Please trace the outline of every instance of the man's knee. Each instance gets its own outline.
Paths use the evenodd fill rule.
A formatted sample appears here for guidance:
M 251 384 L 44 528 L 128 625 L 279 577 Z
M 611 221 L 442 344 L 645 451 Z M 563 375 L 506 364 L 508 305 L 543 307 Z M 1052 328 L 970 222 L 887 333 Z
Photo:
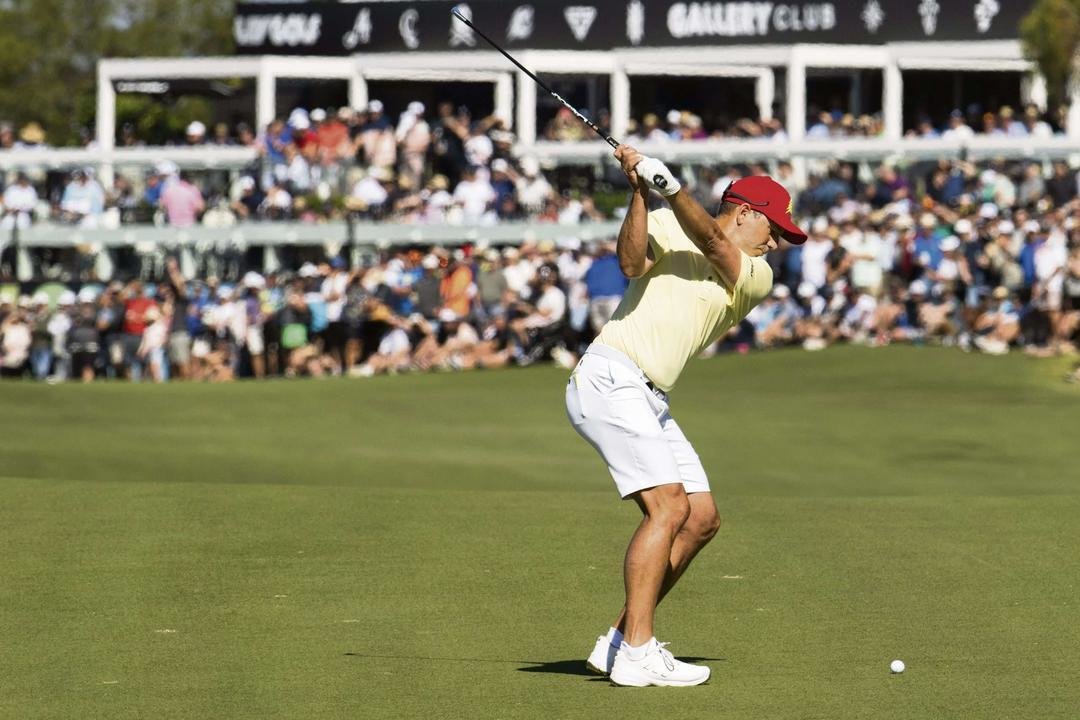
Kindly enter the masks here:
M 642 492 L 642 509 L 651 520 L 658 522 L 669 528 L 673 534 L 679 531 L 685 524 L 691 516 L 691 507 L 683 486 L 677 483 L 672 483 L 651 488 Z
M 684 531 L 693 534 L 702 545 L 709 542 L 717 533 L 721 525 L 721 519 L 714 505 L 711 501 L 694 505 L 690 515 L 684 526 Z

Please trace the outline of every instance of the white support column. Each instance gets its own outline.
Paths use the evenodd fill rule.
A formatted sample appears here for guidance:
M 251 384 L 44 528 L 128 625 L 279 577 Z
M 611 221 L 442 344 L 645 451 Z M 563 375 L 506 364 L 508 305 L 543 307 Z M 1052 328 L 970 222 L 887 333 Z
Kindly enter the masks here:
M 628 75 L 623 68 L 617 68 L 610 77 L 611 136 L 621 143 L 626 135 L 630 118 L 630 84 Z
M 798 47 L 794 47 L 792 51 L 787 69 L 786 88 L 786 120 L 789 139 L 794 142 L 804 139 L 806 128 L 806 65 L 803 56 Z
M 509 71 L 500 75 L 494 85 L 494 115 L 501 119 L 507 129 L 512 129 L 514 125 L 513 108 L 513 75 Z
M 256 121 L 257 127 L 256 132 L 261 132 L 276 117 L 276 78 L 271 67 L 266 58 L 262 58 L 256 80 Z
M 1046 112 L 1048 101 L 1048 93 L 1045 78 L 1039 73 L 1034 71 L 1023 75 L 1021 83 L 1021 100 L 1023 104 L 1034 103 L 1041 112 Z
M 368 85 L 366 79 L 358 68 L 353 75 L 349 78 L 348 95 L 349 106 L 355 110 L 363 109 L 367 106 L 369 99 Z
M 1069 91 L 1069 104 L 1066 122 L 1066 129 L 1067 135 L 1073 142 L 1080 142 L 1080 72 L 1075 70 L 1068 83 Z
M 899 140 L 903 135 L 903 77 L 895 57 L 890 59 L 883 69 L 883 106 L 884 136 L 890 140 Z
M 775 98 L 775 72 L 770 68 L 761 73 L 757 78 L 755 85 L 755 97 L 760 120 L 770 120 L 773 116 L 773 105 Z
M 519 141 L 526 144 L 533 144 L 536 140 L 536 115 L 537 111 L 536 94 L 536 84 L 531 78 L 519 71 L 517 75 L 517 133 Z
M 97 76 L 97 101 L 95 134 L 98 147 L 103 154 L 111 154 L 115 147 L 116 103 L 116 94 L 108 64 L 104 62 L 99 62 Z M 113 181 L 113 167 L 111 162 L 105 162 L 98 168 L 99 178 L 104 187 L 111 188 Z

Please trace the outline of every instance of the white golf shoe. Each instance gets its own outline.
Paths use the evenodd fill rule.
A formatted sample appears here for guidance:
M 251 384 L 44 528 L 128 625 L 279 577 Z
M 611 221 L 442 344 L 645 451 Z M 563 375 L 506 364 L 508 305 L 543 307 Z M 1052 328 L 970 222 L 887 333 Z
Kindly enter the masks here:
M 586 663 L 588 670 L 596 674 L 607 676 L 611 671 L 616 655 L 619 649 L 617 645 L 613 645 L 607 636 L 599 636 L 593 650 L 589 656 Z
M 692 686 L 704 683 L 709 679 L 711 672 L 710 667 L 694 665 L 677 660 L 665 647 L 668 643 L 659 643 L 653 638 L 649 642 L 645 655 L 641 660 L 631 660 L 627 651 L 629 646 L 624 642 L 614 660 L 610 674 L 610 680 L 614 685 L 635 687 L 656 686 Z

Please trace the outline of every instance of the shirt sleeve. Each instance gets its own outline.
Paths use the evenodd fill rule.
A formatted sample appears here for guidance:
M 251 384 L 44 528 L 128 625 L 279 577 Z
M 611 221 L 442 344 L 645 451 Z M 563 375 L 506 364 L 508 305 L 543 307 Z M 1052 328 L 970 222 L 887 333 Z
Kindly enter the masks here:
M 773 276 L 772 269 L 764 257 L 751 257 L 743 252 L 740 276 L 731 294 L 733 308 L 740 318 L 744 317 L 770 293 L 773 283 Z

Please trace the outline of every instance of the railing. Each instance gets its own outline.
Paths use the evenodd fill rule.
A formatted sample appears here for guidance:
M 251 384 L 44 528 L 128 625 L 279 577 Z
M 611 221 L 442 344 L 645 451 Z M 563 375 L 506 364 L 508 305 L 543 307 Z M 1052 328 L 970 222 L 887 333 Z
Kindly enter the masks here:
M 894 140 L 883 138 L 841 138 L 792 142 L 763 139 L 743 139 L 640 143 L 639 150 L 668 162 L 702 163 L 831 158 L 850 161 L 888 160 L 897 162 L 959 157 L 974 160 L 999 158 L 1064 159 L 1080 164 L 1080 145 L 1064 136 L 1041 139 L 977 136 L 964 141 L 937 139 L 909 138 Z M 245 147 L 165 147 L 120 148 L 106 152 L 93 148 L 85 148 L 0 151 L 0 170 L 41 168 L 56 169 L 91 166 L 148 166 L 167 159 L 187 169 L 244 169 L 259 157 L 255 150 Z M 545 141 L 515 146 L 517 156 L 531 156 L 556 165 L 594 164 L 610 157 L 611 148 L 604 142 L 561 143 Z
M 207 243 L 241 246 L 316 246 L 329 244 L 380 247 L 414 244 L 439 245 L 484 242 L 488 244 L 517 245 L 525 241 L 559 240 L 570 237 L 583 241 L 611 238 L 617 234 L 620 223 L 615 221 L 569 225 L 508 222 L 491 225 L 431 225 L 336 221 L 317 224 L 290 222 L 249 222 L 227 227 L 195 226 L 183 229 L 145 225 L 123 226 L 117 229 L 80 229 L 56 224 L 39 224 L 23 230 L 0 232 L 0 245 L 13 244 L 22 247 L 60 248 L 71 247 L 110 248 L 148 246 L 179 247 Z

